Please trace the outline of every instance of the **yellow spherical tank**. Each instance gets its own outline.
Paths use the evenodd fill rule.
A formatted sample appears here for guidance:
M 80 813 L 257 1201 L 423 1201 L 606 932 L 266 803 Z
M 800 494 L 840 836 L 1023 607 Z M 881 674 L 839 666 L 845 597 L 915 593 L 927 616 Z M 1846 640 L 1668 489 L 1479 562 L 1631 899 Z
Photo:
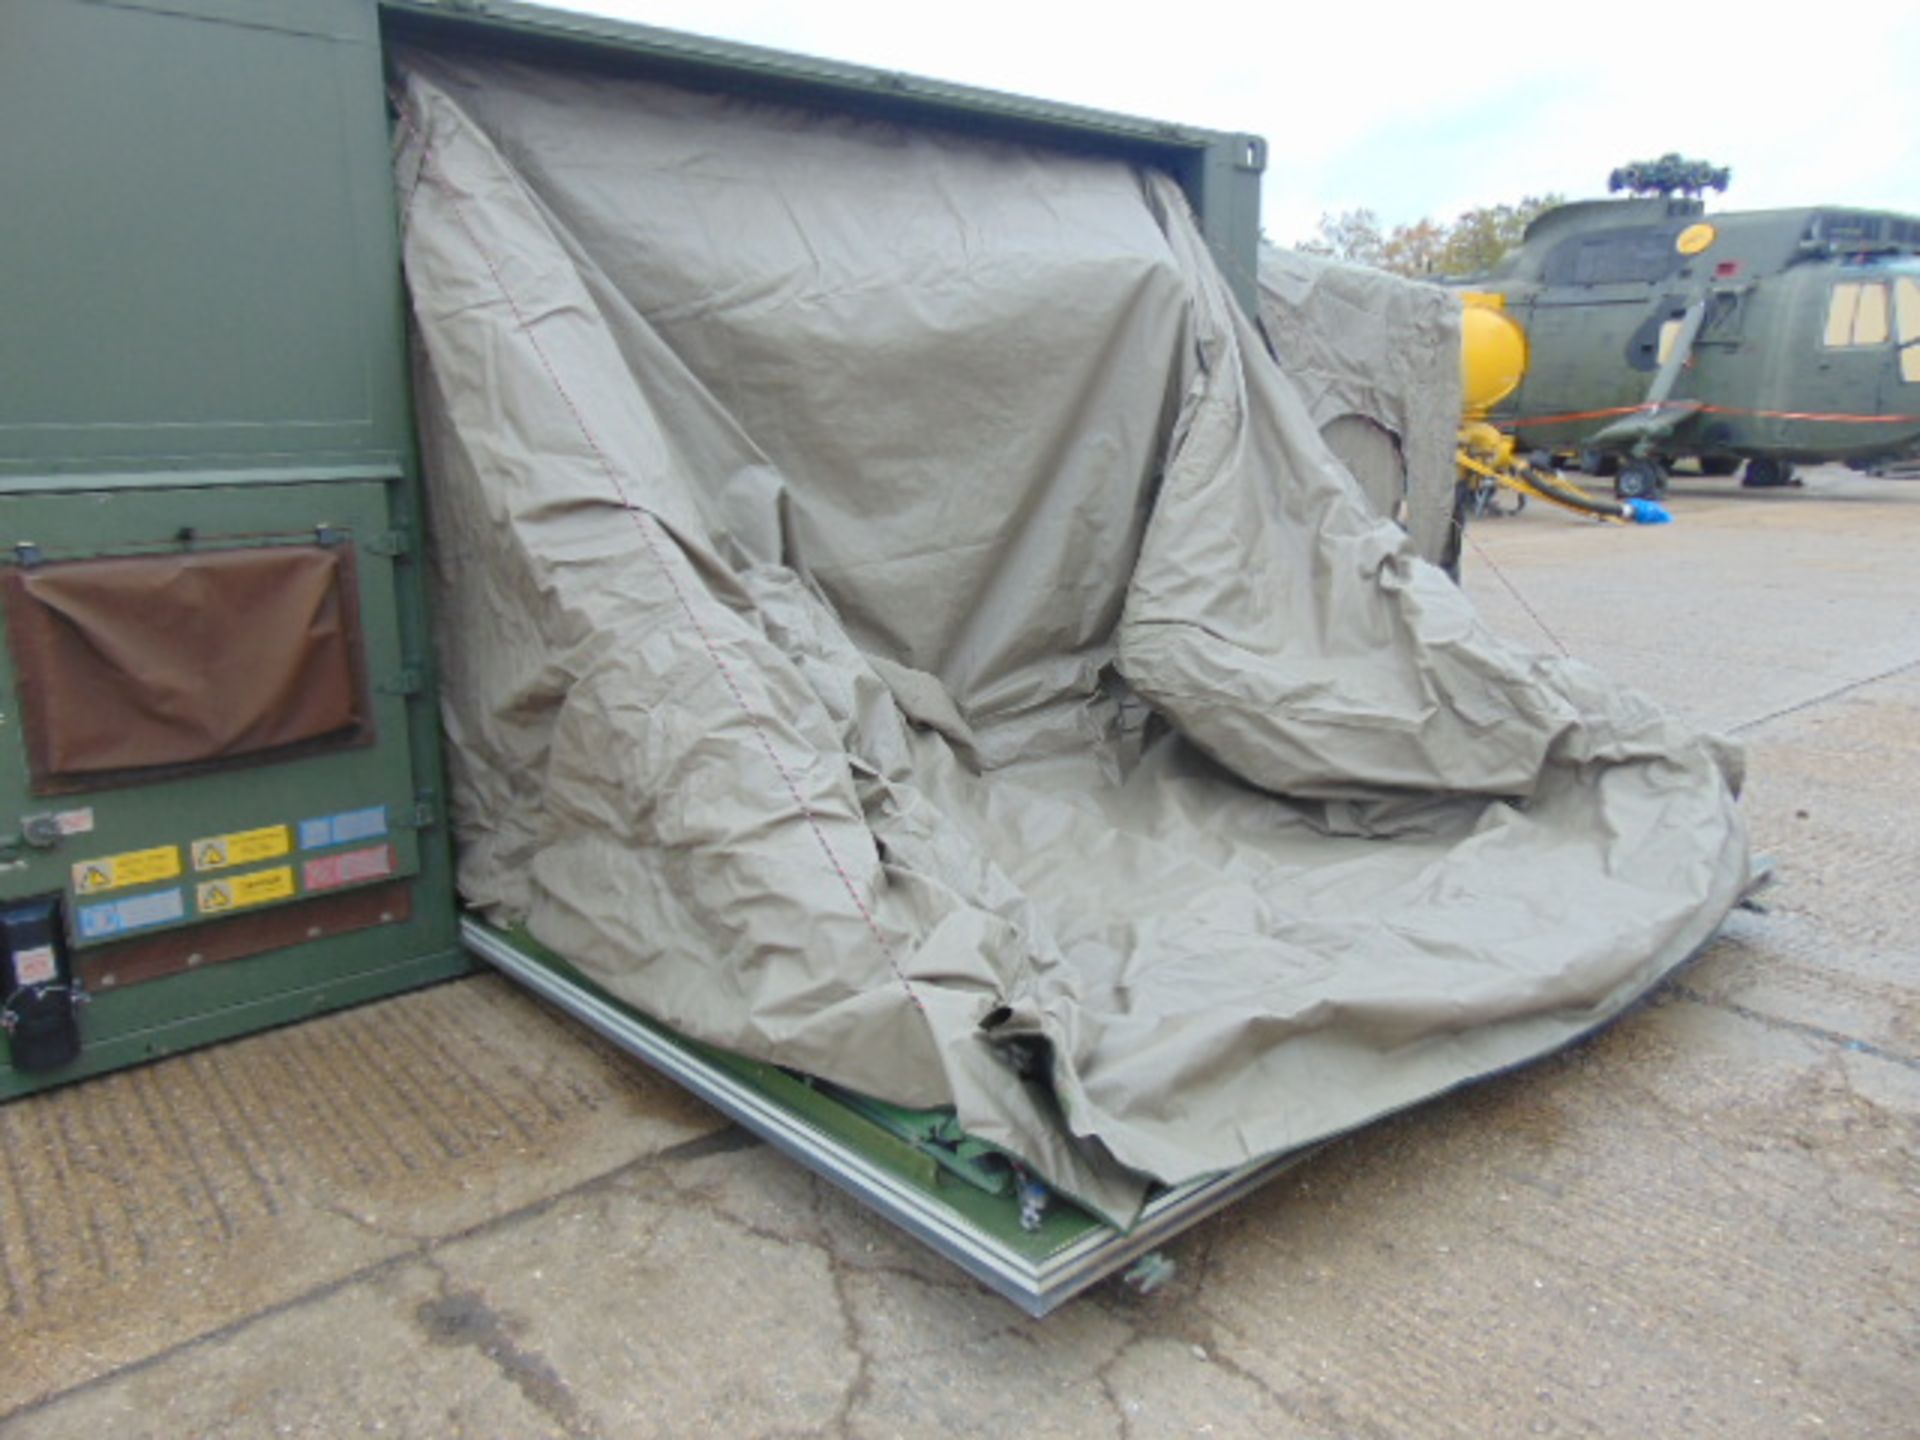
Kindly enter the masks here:
M 1462 319 L 1462 354 L 1465 413 L 1470 418 L 1479 418 L 1517 389 L 1528 367 L 1528 342 L 1523 328 L 1504 311 L 1502 297 L 1468 292 L 1462 297 L 1465 303 Z

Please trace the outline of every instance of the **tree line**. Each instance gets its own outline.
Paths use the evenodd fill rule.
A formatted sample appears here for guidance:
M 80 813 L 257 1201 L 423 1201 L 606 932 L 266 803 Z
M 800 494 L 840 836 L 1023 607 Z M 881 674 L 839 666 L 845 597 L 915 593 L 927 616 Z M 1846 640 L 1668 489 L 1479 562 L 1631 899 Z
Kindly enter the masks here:
M 1527 224 L 1545 210 L 1565 202 L 1563 195 L 1527 196 L 1516 203 L 1479 207 L 1465 211 L 1450 225 L 1425 219 L 1383 230 L 1376 213 L 1367 207 L 1321 216 L 1316 237 L 1296 244 L 1295 250 L 1347 260 L 1411 277 L 1466 276 L 1486 271 L 1520 242 Z

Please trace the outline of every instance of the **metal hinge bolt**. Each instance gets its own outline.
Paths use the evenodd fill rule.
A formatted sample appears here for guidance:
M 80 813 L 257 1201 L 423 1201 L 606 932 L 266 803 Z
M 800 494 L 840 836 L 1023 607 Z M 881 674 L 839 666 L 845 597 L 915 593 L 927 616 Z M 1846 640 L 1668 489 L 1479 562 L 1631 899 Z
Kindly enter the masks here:
M 1163 1288 L 1175 1276 L 1176 1263 L 1160 1251 L 1153 1251 L 1142 1257 L 1123 1273 L 1122 1280 L 1127 1287 L 1142 1295 L 1151 1295 Z

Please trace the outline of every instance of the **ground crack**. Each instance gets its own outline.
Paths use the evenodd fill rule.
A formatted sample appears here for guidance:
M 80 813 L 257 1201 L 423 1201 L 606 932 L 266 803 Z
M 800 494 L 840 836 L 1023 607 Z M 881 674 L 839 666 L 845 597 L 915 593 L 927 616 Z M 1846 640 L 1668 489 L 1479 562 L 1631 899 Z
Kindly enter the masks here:
M 1666 993 L 1688 1002 L 1721 1011 L 1773 1030 L 1795 1034 L 1879 1059 L 1912 1070 L 1920 1070 L 1920 1058 L 1894 1051 L 1865 1040 L 1825 1027 L 1769 1014 L 1729 999 L 1713 997 L 1681 982 L 1670 982 L 1665 988 Z
M 840 1313 L 847 1346 L 854 1356 L 855 1370 L 824 1432 L 837 1438 L 850 1435 L 853 1418 L 859 1407 L 870 1398 L 873 1361 L 848 1283 L 848 1273 L 828 1245 L 823 1247 L 836 1306 Z
M 1093 1377 L 1103 1396 L 1114 1413 L 1118 1423 L 1120 1440 L 1131 1440 L 1133 1433 L 1132 1416 L 1114 1381 L 1113 1372 L 1135 1347 L 1151 1336 L 1135 1329 L 1093 1373 Z

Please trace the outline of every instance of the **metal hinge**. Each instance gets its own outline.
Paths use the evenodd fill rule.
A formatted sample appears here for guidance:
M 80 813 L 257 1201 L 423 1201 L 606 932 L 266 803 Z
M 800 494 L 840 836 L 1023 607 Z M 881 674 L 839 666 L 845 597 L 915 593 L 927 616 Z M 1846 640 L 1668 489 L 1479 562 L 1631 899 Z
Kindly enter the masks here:
M 426 681 L 424 670 L 416 666 L 407 666 L 390 678 L 377 683 L 375 689 L 380 694 L 406 697 L 419 694 L 425 687 Z
M 432 828 L 437 822 L 437 813 L 432 792 L 420 792 L 416 797 L 412 810 L 401 823 L 408 828 L 423 830 Z

